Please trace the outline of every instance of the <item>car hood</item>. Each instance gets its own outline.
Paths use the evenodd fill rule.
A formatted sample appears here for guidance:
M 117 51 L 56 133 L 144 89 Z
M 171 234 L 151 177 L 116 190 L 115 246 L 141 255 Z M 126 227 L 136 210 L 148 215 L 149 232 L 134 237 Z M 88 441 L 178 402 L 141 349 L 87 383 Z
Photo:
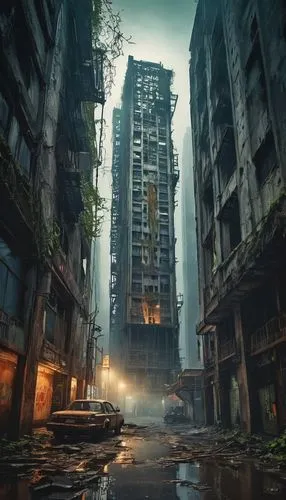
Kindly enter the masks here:
M 64 410 L 62 411 L 58 411 L 53 413 L 52 416 L 58 416 L 77 417 L 86 417 L 91 415 L 95 415 L 95 416 L 100 415 L 102 414 L 91 412 L 93 411 L 82 411 L 68 410 Z

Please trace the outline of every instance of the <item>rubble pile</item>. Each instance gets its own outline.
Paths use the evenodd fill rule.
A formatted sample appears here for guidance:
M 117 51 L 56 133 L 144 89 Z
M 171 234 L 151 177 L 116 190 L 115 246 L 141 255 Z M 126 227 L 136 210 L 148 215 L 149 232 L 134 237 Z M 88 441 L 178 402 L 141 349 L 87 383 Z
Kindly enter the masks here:
M 27 436 L 23 439 L 16 442 L 10 442 L 4 439 L 0 440 L 0 475 L 11 476 L 21 479 L 25 478 L 29 481 L 33 495 L 40 496 L 45 493 L 45 498 L 54 498 L 55 491 L 62 490 L 61 498 L 75 498 L 89 485 L 102 479 L 104 466 L 115 458 L 118 452 L 118 439 L 110 439 L 104 442 L 93 443 L 89 442 L 83 442 L 56 444 L 48 434 L 42 435 L 38 434 L 33 436 Z M 70 493 L 64 494 L 65 491 Z

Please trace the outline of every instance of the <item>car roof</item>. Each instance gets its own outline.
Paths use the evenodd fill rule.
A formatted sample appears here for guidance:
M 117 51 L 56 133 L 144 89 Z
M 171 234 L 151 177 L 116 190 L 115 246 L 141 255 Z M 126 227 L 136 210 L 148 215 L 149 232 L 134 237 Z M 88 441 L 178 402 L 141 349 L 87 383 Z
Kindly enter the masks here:
M 100 399 L 78 399 L 71 401 L 74 402 L 92 402 L 103 403 L 108 402 L 108 401 Z

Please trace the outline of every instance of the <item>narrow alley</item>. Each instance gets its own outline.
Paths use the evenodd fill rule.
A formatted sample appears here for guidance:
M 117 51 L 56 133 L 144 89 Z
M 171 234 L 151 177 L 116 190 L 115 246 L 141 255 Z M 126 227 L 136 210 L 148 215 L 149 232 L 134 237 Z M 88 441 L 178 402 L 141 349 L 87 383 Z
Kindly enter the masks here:
M 0 500 L 286 500 L 286 0 L 0 0 Z
M 100 500 L 133 498 L 137 500 L 149 499 L 212 500 L 226 499 L 233 500 L 284 499 L 286 494 L 286 473 L 278 465 L 274 466 L 267 455 L 263 454 L 263 445 L 259 439 L 237 440 L 236 433 L 227 435 L 223 432 L 205 428 L 196 428 L 184 425 L 170 426 L 162 424 L 162 419 L 145 418 L 135 419 L 125 426 L 120 437 L 111 436 L 97 443 L 68 441 L 59 444 L 53 442 L 50 435 L 41 428 L 34 436 L 34 442 L 29 450 L 29 440 L 18 442 L 18 450 L 11 450 L 11 443 L 1 448 L 11 455 L 2 456 L 0 463 L 0 499 L 28 500 L 32 499 L 47 500 Z

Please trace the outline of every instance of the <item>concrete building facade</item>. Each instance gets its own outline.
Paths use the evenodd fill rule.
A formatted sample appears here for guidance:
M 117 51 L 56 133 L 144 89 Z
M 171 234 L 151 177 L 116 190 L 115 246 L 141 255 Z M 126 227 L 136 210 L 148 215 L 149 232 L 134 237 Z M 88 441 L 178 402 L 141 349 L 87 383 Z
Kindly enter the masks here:
M 284 428 L 286 423 L 285 278 L 285 185 L 286 173 L 285 138 L 286 102 L 285 97 L 286 73 L 285 2 L 278 0 L 222 0 L 218 2 L 199 0 L 191 41 L 190 80 L 198 250 L 200 294 L 200 320 L 198 331 L 203 335 L 205 364 L 205 383 L 208 423 L 219 420 L 226 426 L 239 425 L 245 430 L 261 431 L 274 434 Z
M 0 434 L 8 432 L 14 437 L 31 431 L 32 425 L 43 423 L 52 411 L 63 407 L 71 400 L 84 395 L 85 387 L 92 377 L 88 351 L 90 276 L 90 241 L 81 218 L 85 205 L 81 182 L 92 182 L 93 159 L 89 133 L 94 125 L 88 118 L 90 107 L 103 100 L 102 88 L 96 87 L 100 74 L 95 77 L 94 55 L 92 45 L 92 1 L 43 0 L 39 1 L 14 0 L 1 5 L 0 14 L 0 229 Z
M 157 396 L 164 391 L 164 384 L 169 384 L 179 366 L 178 345 L 178 322 L 175 269 L 174 202 L 175 189 L 178 178 L 177 158 L 173 149 L 171 121 L 175 109 L 177 97 L 171 93 L 172 73 L 159 64 L 135 60 L 129 57 L 123 92 L 122 109 L 114 111 L 113 196 L 113 205 L 116 209 L 112 214 L 111 245 L 116 244 L 116 250 L 111 247 L 111 340 L 110 349 L 113 354 L 113 362 L 125 375 L 130 385 L 142 394 L 156 393 L 156 404 L 161 402 Z M 115 285 L 117 305 L 114 298 Z M 120 127 L 120 141 L 118 134 Z

